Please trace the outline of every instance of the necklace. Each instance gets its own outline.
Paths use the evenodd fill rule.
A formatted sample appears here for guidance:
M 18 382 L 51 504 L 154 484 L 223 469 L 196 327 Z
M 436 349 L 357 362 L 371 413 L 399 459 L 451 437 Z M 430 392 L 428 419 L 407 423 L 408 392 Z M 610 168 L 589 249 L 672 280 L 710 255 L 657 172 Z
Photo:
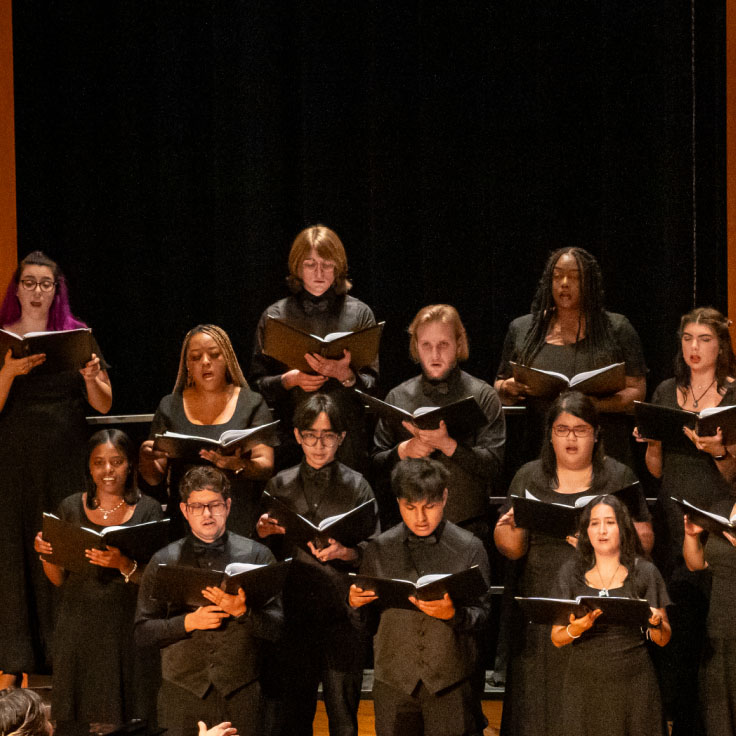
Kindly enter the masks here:
M 620 562 L 610 579 L 608 585 L 605 584 L 603 580 L 602 575 L 598 567 L 596 562 L 595 568 L 598 573 L 601 584 L 603 586 L 599 591 L 599 597 L 609 597 L 609 589 L 621 566 Z
M 103 513 L 103 520 L 107 520 L 109 516 L 119 509 L 125 502 L 125 499 L 122 499 L 116 506 L 111 509 L 105 509 L 98 505 L 97 510 Z
M 694 408 L 698 408 L 699 402 L 716 382 L 717 379 L 714 378 L 713 380 L 707 387 L 700 396 L 696 398 L 694 392 L 692 384 L 688 384 L 693 398 L 693 404 Z

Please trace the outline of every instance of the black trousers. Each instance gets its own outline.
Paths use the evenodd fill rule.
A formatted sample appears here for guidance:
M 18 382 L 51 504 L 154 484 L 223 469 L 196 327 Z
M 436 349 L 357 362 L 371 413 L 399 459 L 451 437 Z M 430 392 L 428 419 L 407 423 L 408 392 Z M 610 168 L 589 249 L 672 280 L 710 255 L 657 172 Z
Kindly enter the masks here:
M 158 725 L 167 729 L 169 736 L 197 736 L 198 732 L 197 722 L 201 720 L 210 728 L 224 721 L 229 721 L 237 728 L 239 736 L 263 736 L 262 716 L 262 700 L 260 684 L 256 681 L 242 687 L 225 697 L 213 687 L 201 699 L 189 691 L 167 680 L 163 680 L 158 697 Z
M 374 684 L 373 690 L 376 732 L 377 736 L 481 736 L 476 713 L 476 698 L 469 678 L 434 695 L 421 682 L 410 695 L 378 680 Z
M 266 735 L 271 736 L 312 736 L 319 684 L 322 683 L 330 736 L 358 736 L 357 720 L 366 650 L 366 642 L 348 622 L 341 622 L 325 628 L 301 627 L 288 627 L 276 660 L 279 671 L 277 681 L 270 675 Z

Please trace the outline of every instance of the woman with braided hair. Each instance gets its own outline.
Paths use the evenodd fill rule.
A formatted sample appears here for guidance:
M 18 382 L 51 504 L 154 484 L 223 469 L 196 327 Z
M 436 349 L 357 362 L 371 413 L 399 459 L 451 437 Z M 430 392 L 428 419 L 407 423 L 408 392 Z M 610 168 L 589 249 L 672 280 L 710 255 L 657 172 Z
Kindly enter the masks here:
M 643 400 L 646 392 L 646 367 L 639 338 L 626 316 L 605 311 L 601 269 L 593 255 L 580 247 L 566 247 L 554 251 L 548 259 L 532 304 L 531 313 L 513 320 L 507 332 L 495 386 L 505 404 L 527 403 L 527 450 L 531 458 L 537 455 L 541 443 L 544 417 L 551 400 L 531 395 L 530 387 L 514 380 L 511 362 L 544 370 L 562 373 L 569 377 L 617 362 L 625 362 L 626 383 L 622 390 L 607 396 L 591 398 L 601 415 L 601 424 L 608 454 L 631 465 L 630 431 L 625 414 L 632 409 L 634 400 Z

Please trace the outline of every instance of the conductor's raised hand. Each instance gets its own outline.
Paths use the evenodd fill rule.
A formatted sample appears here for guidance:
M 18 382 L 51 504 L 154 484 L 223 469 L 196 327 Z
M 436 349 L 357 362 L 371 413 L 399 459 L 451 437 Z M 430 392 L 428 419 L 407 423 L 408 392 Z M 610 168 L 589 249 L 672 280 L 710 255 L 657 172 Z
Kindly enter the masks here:
M 228 614 L 234 617 L 238 617 L 242 615 L 247 611 L 246 600 L 246 595 L 243 589 L 239 587 L 237 595 L 230 595 L 218 587 L 210 586 L 201 591 L 203 596 L 209 600 Z
M 184 622 L 186 631 L 189 632 L 196 630 L 210 630 L 219 628 L 223 619 L 231 616 L 218 606 L 214 605 L 200 607 L 185 616 Z
M 409 601 L 421 611 L 428 615 L 438 619 L 445 620 L 452 619 L 455 615 L 455 607 L 448 593 L 445 593 L 443 598 L 430 601 L 423 601 L 418 599 L 414 596 L 409 596 Z
M 352 608 L 358 608 L 377 600 L 378 597 L 373 590 L 365 590 L 352 583 L 349 590 L 349 603 Z
M 328 379 L 322 375 L 313 375 L 305 373 L 296 369 L 293 369 L 281 375 L 282 384 L 288 391 L 298 386 L 304 391 L 309 393 L 317 391 L 321 388 Z
M 305 360 L 312 369 L 322 376 L 335 379 L 341 382 L 349 381 L 355 375 L 350 367 L 351 359 L 351 352 L 345 349 L 341 359 L 330 359 L 315 353 L 305 354 Z
M 46 360 L 46 354 L 41 353 L 22 357 L 17 359 L 13 357 L 12 349 L 8 349 L 5 355 L 4 362 L 0 370 L 14 378 L 20 375 L 27 375 L 32 369 L 41 364 Z
M 284 527 L 279 525 L 277 519 L 268 515 L 268 513 L 264 513 L 259 518 L 256 525 L 256 530 L 259 537 L 262 538 L 275 534 L 285 534 L 286 531 Z

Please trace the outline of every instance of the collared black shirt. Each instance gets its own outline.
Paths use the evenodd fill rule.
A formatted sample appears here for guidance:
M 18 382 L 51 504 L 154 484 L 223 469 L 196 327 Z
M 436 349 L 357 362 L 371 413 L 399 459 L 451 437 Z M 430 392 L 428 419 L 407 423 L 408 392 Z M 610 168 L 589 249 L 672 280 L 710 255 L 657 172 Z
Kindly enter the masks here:
M 337 560 L 321 563 L 309 552 L 287 545 L 282 535 L 271 535 L 264 540 L 279 559 L 294 558 L 283 592 L 285 614 L 289 625 L 297 619 L 303 623 L 328 625 L 333 621 L 346 619 L 350 612 L 345 602 L 349 584 L 346 573 L 357 569 L 364 544 L 358 546 L 359 559 L 353 564 Z M 313 523 L 317 524 L 328 517 L 348 512 L 367 501 L 376 499 L 369 485 L 361 474 L 335 460 L 317 472 L 304 462 L 279 473 L 269 481 L 266 490 Z M 372 537 L 380 532 L 378 519 Z
M 505 421 L 500 401 L 494 389 L 485 382 L 466 373 L 456 366 L 445 381 L 433 391 L 431 383 L 421 375 L 408 380 L 390 391 L 386 398 L 386 402 L 411 412 L 424 406 L 441 407 L 473 395 L 489 422 L 469 436 L 453 437 L 459 444 L 451 458 L 438 451 L 431 456 L 443 463 L 450 472 L 448 500 L 444 516 L 455 524 L 486 515 L 488 507 L 488 497 L 493 495 L 493 485 L 501 474 L 505 441 Z M 411 436 L 404 430 L 399 431 L 386 421 L 380 420 L 376 428 L 374 440 L 375 446 L 373 459 L 379 473 L 387 479 L 398 460 L 398 444 Z
M 292 420 L 296 407 L 310 395 L 297 386 L 289 391 L 282 386 L 281 375 L 290 369 L 286 365 L 262 353 L 267 317 L 275 317 L 309 333 L 322 337 L 334 332 L 353 331 L 377 324 L 373 313 L 367 305 L 351 296 L 335 294 L 332 288 L 321 297 L 315 298 L 305 290 L 276 302 L 264 311 L 257 326 L 249 378 L 281 421 L 280 430 L 282 443 L 294 443 Z M 343 386 L 336 379 L 329 379 L 320 390 L 336 399 L 345 422 L 349 429 L 345 440 L 338 451 L 338 459 L 359 471 L 364 468 L 370 440 L 362 430 L 364 410 L 361 402 L 353 391 Z M 379 367 L 377 358 L 374 363 L 355 372 L 357 389 L 369 391 L 375 386 Z
M 146 568 L 141 585 L 135 624 L 136 640 L 140 646 L 157 646 L 161 649 L 163 678 L 203 698 L 212 685 L 224 696 L 257 679 L 260 673 L 259 640 L 275 641 L 279 636 L 283 619 L 280 598 L 273 599 L 262 609 L 249 608 L 243 616 L 224 619 L 218 629 L 186 632 L 184 618 L 192 609 L 177 609 L 154 598 L 156 571 L 159 564 L 192 566 L 223 570 L 231 562 L 270 564 L 276 561 L 270 551 L 258 542 L 228 532 L 211 546 L 198 541 L 191 533 L 156 553 Z
M 358 609 L 366 615 L 380 610 L 380 620 L 374 641 L 375 678 L 407 693 L 413 692 L 420 680 L 433 694 L 470 676 L 476 663 L 477 648 L 474 634 L 484 626 L 490 610 L 490 596 L 486 595 L 477 605 L 457 608 L 453 619 L 446 621 L 434 618 L 418 610 L 388 609 L 381 611 L 378 601 Z M 435 573 L 457 573 L 478 564 L 487 582 L 491 578 L 487 555 L 480 540 L 469 532 L 447 522 L 442 522 L 435 532 L 436 542 L 415 545 L 410 542 L 411 533 L 403 523 L 392 528 L 367 545 L 360 569 L 361 574 L 414 581 L 423 575 Z

